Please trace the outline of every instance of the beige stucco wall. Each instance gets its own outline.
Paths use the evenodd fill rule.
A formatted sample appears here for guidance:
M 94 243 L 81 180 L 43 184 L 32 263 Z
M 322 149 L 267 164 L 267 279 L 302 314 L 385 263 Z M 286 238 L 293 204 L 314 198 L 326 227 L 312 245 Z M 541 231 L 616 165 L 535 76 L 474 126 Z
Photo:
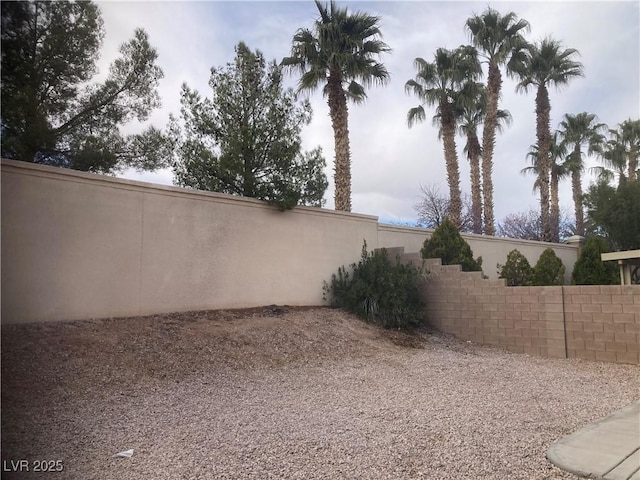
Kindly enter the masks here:
M 322 285 L 340 265 L 352 263 L 359 258 L 363 240 L 372 248 L 377 247 L 377 217 L 301 207 L 284 213 L 255 200 L 157 185 L 3 160 L 2 165 L 2 322 L 7 323 L 126 316 L 176 311 L 257 306 L 271 304 L 322 305 Z
M 565 267 L 565 283 L 570 283 L 571 274 L 577 258 L 577 246 L 565 244 L 553 244 L 535 241 L 510 239 L 499 237 L 469 234 L 465 233 L 461 235 L 469 243 L 475 258 L 482 256 L 483 273 L 491 279 L 498 279 L 498 273 L 497 264 L 505 264 L 509 252 L 514 249 L 518 249 L 529 261 L 533 268 L 543 251 L 551 246 L 562 261 Z M 405 253 L 419 252 L 426 238 L 430 237 L 434 230 L 390 225 L 379 225 L 378 241 L 379 247 L 396 247 L 405 246 Z
M 1 199 L 2 323 L 67 320 L 137 315 L 190 310 L 249 307 L 273 304 L 322 305 L 322 284 L 342 265 L 348 265 L 358 260 L 364 239 L 370 250 L 381 247 L 404 247 L 404 252 L 418 252 L 430 231 L 418 228 L 378 225 L 377 217 L 301 207 L 284 212 L 252 199 L 138 182 L 2 159 L 1 178 Z M 497 278 L 495 263 L 505 263 L 507 252 L 516 247 L 534 263 L 548 244 L 466 235 L 476 256 L 483 256 L 485 273 L 491 278 Z M 576 258 L 576 247 L 553 245 L 570 273 Z

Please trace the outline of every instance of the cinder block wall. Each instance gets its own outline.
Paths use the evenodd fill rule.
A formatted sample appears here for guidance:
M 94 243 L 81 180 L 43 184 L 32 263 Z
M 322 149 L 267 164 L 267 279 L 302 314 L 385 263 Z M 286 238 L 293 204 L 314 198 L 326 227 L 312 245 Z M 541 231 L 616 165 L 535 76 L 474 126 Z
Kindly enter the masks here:
M 639 352 L 640 338 L 640 286 L 560 286 L 538 287 L 507 287 L 504 280 L 483 279 L 480 272 L 462 272 L 459 265 L 442 266 L 439 259 L 430 259 L 425 262 L 425 268 L 431 272 L 431 278 L 424 288 L 425 318 L 436 329 L 476 343 L 501 347 L 513 352 L 524 353 L 556 358 L 580 358 L 621 363 L 640 364 Z M 403 259 L 418 265 L 421 261 L 419 254 L 404 254 Z
M 585 359 L 624 363 L 639 363 L 640 325 L 640 286 L 633 285 L 629 286 L 564 286 L 564 312 L 566 324 L 567 352 L 568 357 L 576 357 Z

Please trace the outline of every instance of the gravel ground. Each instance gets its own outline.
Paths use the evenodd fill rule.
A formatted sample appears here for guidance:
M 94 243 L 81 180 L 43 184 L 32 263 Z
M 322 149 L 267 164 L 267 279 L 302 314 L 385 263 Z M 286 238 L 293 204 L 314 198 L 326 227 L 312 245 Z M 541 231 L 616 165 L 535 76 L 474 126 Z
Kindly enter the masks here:
M 548 463 L 544 455 L 550 443 L 582 426 L 640 398 L 640 369 L 636 366 L 532 357 L 461 342 L 440 334 L 422 332 L 414 336 L 379 330 L 339 310 L 273 308 L 236 312 L 205 312 L 134 318 L 2 327 L 2 478 L 121 479 L 300 478 L 429 479 L 576 479 Z M 64 470 L 54 474 L 33 473 L 36 460 L 61 460 Z M 11 460 L 27 460 L 30 472 L 6 472 Z M 132 458 L 116 458 L 114 453 L 134 448 Z

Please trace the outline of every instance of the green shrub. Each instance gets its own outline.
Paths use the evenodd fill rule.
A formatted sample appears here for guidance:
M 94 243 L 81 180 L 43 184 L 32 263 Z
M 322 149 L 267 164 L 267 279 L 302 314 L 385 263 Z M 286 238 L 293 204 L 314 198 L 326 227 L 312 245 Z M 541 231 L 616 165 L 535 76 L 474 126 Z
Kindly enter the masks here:
M 508 253 L 506 264 L 502 266 L 498 264 L 499 272 L 499 277 L 506 279 L 507 286 L 526 286 L 531 284 L 533 275 L 533 269 L 525 256 L 520 253 L 517 249 L 515 249 Z
M 474 260 L 472 251 L 469 245 L 462 237 L 453 223 L 447 218 L 436 228 L 431 238 L 425 241 L 421 252 L 422 258 L 440 258 L 443 265 L 461 265 L 463 271 L 481 271 L 481 259 Z
M 344 266 L 339 268 L 337 274 L 333 274 L 329 284 L 324 282 L 324 298 L 329 300 L 332 306 L 341 307 L 356 314 L 367 321 L 379 324 L 386 328 L 406 328 L 418 326 L 422 322 L 424 305 L 421 299 L 419 288 L 423 282 L 422 270 L 410 265 L 403 264 L 397 259 L 393 262 L 389 260 L 386 250 L 368 253 L 365 241 L 362 250 L 361 260 L 356 264 L 352 264 L 349 272 Z
M 604 238 L 597 236 L 589 236 L 581 251 L 580 257 L 575 264 L 572 274 L 572 283 L 578 285 L 611 285 L 620 284 L 620 279 L 617 265 L 613 262 L 602 262 L 600 254 L 609 252 L 608 244 Z
M 565 268 L 561 261 L 557 256 L 552 248 L 548 248 L 544 250 L 534 268 L 532 285 L 539 286 L 562 285 L 564 282 L 564 274 Z

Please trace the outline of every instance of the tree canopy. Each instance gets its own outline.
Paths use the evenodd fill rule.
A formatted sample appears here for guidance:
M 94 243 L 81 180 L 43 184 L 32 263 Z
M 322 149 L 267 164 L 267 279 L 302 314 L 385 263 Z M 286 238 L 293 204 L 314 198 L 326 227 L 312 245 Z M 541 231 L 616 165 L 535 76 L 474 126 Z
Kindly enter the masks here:
M 185 84 L 182 88 L 181 101 L 181 123 L 173 116 L 169 129 L 169 137 L 174 139 L 174 170 L 176 183 L 182 186 L 261 199 L 285 209 L 298 205 L 322 206 L 324 193 L 328 183 L 323 170 L 326 164 L 319 147 L 309 152 L 301 152 L 301 129 L 311 121 L 312 111 L 308 101 L 298 102 L 292 89 L 283 89 L 282 69 L 274 62 L 267 64 L 260 50 L 253 52 L 242 42 L 236 46 L 235 61 L 221 68 L 212 68 L 209 84 L 212 89 L 213 98 L 204 98 Z
M 161 105 L 156 87 L 164 72 L 156 65 L 157 53 L 150 45 L 147 34 L 141 29 L 136 30 L 133 38 L 120 47 L 120 56 L 111 65 L 106 80 L 101 83 L 91 81 L 97 72 L 96 61 L 105 35 L 99 8 L 93 2 L 32 2 L 2 2 L 2 88 L 2 157 L 84 170 L 109 173 L 128 166 L 143 170 L 163 166 L 166 152 L 161 132 L 152 127 L 140 134 L 123 136 L 118 128 L 132 120 L 145 121 L 154 109 Z
M 585 203 L 587 211 L 587 232 L 597 234 L 606 238 L 616 250 L 631 250 L 640 248 L 640 181 L 623 181 L 616 189 L 605 182 L 601 181 L 590 186 L 585 197 Z

